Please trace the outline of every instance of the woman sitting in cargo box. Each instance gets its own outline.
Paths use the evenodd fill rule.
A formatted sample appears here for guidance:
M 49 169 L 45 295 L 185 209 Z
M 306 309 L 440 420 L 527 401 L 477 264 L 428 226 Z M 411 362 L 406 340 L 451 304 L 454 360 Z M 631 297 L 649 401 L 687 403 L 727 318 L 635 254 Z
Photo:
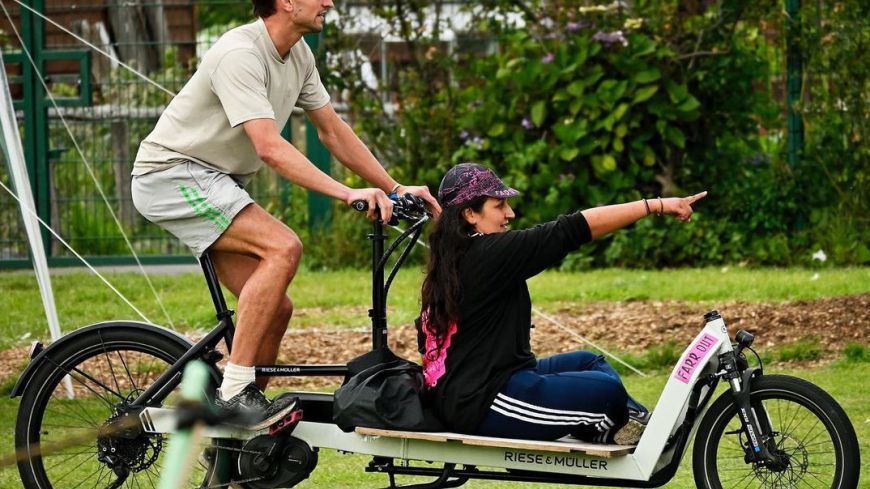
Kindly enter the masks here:
M 525 439 L 552 440 L 571 435 L 582 440 L 606 443 L 637 444 L 650 413 L 628 395 L 616 371 L 599 355 L 582 350 L 536 360 L 530 348 L 531 301 L 525 280 L 556 264 L 580 245 L 631 224 L 653 213 L 688 221 L 692 214 L 691 204 L 704 197 L 706 192 L 683 198 L 659 198 L 587 209 L 526 230 L 508 230 L 514 213 L 507 199 L 520 193 L 506 186 L 490 169 L 476 163 L 465 163 L 452 167 L 443 178 L 438 195 L 443 211 L 429 238 L 431 253 L 422 292 L 422 312 L 418 323 L 418 345 L 423 358 L 425 380 L 436 412 L 449 430 L 478 435 Z

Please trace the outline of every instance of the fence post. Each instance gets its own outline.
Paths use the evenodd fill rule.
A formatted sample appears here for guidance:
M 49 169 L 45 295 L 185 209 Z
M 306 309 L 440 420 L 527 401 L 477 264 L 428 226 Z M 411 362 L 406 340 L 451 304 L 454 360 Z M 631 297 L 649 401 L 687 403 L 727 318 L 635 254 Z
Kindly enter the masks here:
M 111 121 L 110 126 L 111 142 L 115 188 L 115 196 L 118 202 L 119 220 L 131 229 L 135 224 L 136 211 L 130 198 L 132 180 L 130 176 L 132 169 L 132 158 L 129 151 L 130 135 L 128 119 L 121 118 Z
M 315 192 L 309 192 L 308 196 L 309 216 L 309 226 L 310 230 L 324 229 L 330 226 L 332 218 L 332 202 L 330 198 Z M 306 148 L 307 156 L 315 166 L 327 174 L 331 173 L 330 169 L 331 165 L 330 154 L 318 137 L 317 130 L 311 122 L 306 119 Z M 305 35 L 304 39 L 315 53 L 319 62 L 326 58 L 318 50 L 321 33 Z
M 786 0 L 787 78 L 786 82 L 788 113 L 787 157 L 789 164 L 793 167 L 799 164 L 801 157 L 803 146 L 804 133 L 801 115 L 795 107 L 800 101 L 802 86 L 802 53 L 800 43 L 800 10 L 801 4 L 800 0 Z
M 23 141 L 25 158 L 31 181 L 31 187 L 34 191 L 35 209 L 39 217 L 49 225 L 53 225 L 51 218 L 51 195 L 49 187 L 50 170 L 47 159 L 47 150 L 49 146 L 47 120 L 47 109 L 45 103 L 45 92 L 38 69 L 43 67 L 42 53 L 44 46 L 44 23 L 40 17 L 27 9 L 20 9 L 21 32 L 23 44 L 22 49 L 25 53 L 29 52 L 33 59 L 35 68 L 26 55 L 22 55 L 21 66 L 23 89 L 24 134 Z M 44 227 L 41 231 L 46 256 L 51 257 L 53 237 Z M 44 0 L 31 0 L 30 7 L 36 12 L 42 13 L 44 9 Z
M 279 199 L 281 206 L 280 208 L 283 216 L 285 211 L 290 205 L 290 200 L 291 184 L 289 180 L 280 176 L 277 180 L 277 183 L 279 191 Z M 292 132 L 293 116 L 291 115 L 281 133 L 282 137 L 287 141 L 292 144 Z

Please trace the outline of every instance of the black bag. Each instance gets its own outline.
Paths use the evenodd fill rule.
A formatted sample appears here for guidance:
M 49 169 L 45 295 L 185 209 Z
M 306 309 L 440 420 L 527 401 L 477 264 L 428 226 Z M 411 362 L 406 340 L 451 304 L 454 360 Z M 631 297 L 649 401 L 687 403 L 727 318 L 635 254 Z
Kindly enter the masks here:
M 443 427 L 434 415 L 424 405 L 424 379 L 421 366 L 397 356 L 387 349 L 378 349 L 351 360 L 348 364 L 349 372 L 344 384 L 335 392 L 333 407 L 333 420 L 344 432 L 350 432 L 359 426 L 364 427 L 410 431 L 442 431 Z

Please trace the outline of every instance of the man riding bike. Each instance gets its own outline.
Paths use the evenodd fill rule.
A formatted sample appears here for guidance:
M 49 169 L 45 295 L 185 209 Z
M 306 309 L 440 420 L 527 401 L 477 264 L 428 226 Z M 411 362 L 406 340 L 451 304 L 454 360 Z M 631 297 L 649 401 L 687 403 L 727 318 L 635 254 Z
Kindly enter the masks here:
M 197 71 L 162 114 L 153 131 L 142 141 L 134 165 L 132 191 L 135 206 L 144 217 L 174 234 L 199 256 L 208 249 L 221 282 L 238 298 L 238 322 L 230 356 L 216 400 L 219 407 L 252 411 L 260 422 L 267 424 L 289 410 L 289 399 L 274 405 L 261 393 L 268 379 L 255 379 L 254 365 L 274 363 L 293 310 L 293 304 L 286 291 L 297 270 L 303 245 L 293 231 L 254 202 L 243 187 L 264 163 L 295 184 L 347 202 L 364 199 L 371 209 L 380 208 L 381 217 L 388 220 L 392 207 L 387 192 L 411 193 L 425 200 L 436 213 L 441 209 L 425 186 L 402 186 L 393 179 L 335 111 L 318 74 L 310 48 L 301 40 L 304 33 L 320 32 L 333 0 L 252 0 L 256 21 L 226 32 L 204 56 Z M 321 140 L 336 158 L 375 187 L 353 190 L 323 173 L 280 135 L 295 105 L 305 110 Z

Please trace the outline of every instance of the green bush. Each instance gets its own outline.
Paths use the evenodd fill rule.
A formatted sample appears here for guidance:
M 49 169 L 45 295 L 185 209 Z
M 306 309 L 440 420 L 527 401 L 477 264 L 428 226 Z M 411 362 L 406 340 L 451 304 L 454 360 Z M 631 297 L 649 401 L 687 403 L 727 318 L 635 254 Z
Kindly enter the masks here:
M 398 179 L 437 187 L 443 171 L 456 162 L 474 160 L 490 165 L 523 194 L 516 206 L 520 228 L 580 208 L 659 195 L 682 195 L 708 189 L 692 224 L 685 226 L 665 220 L 643 220 L 631 230 L 598 242 L 566 260 L 562 268 L 575 269 L 604 265 L 651 267 L 734 263 L 789 266 L 870 263 L 866 164 L 868 157 L 865 96 L 868 64 L 863 52 L 869 30 L 867 7 L 850 0 L 829 12 L 803 8 L 798 43 L 803 50 L 806 72 L 824 74 L 805 77 L 805 97 L 797 107 L 805 119 L 806 144 L 799 164 L 788 163 L 783 70 L 786 53 L 787 24 L 778 5 L 743 0 L 721 4 L 686 3 L 675 0 L 587 5 L 499 0 L 467 6 L 478 43 L 457 51 L 437 39 L 438 28 L 428 29 L 425 16 L 443 5 L 440 0 L 415 0 L 411 6 L 397 0 L 375 0 L 371 7 L 408 47 L 401 63 L 390 59 L 388 86 L 375 91 L 362 84 L 359 63 L 337 56 L 324 78 L 348 95 L 354 126 Z M 359 50 L 359 38 L 343 35 L 341 26 L 329 32 L 328 52 Z M 498 22 L 497 12 L 522 16 L 523 24 Z M 828 262 L 812 259 L 819 249 L 825 252 Z
M 700 103 L 669 69 L 674 54 L 645 33 L 619 30 L 632 19 L 615 14 L 555 22 L 555 27 L 534 26 L 504 33 L 499 40 L 501 49 L 497 55 L 481 58 L 470 64 L 463 80 L 465 87 L 460 96 L 466 105 L 474 108 L 459 116 L 461 145 L 453 156 L 453 161 L 479 161 L 494 167 L 510 185 L 523 192 L 520 223 L 529 224 L 544 221 L 569 210 L 624 201 L 652 194 L 657 166 L 686 146 L 685 128 L 698 117 Z
M 822 357 L 825 352 L 824 348 L 817 338 L 805 337 L 793 343 L 784 346 L 776 351 L 776 359 L 780 361 L 809 361 L 816 360 Z
M 851 342 L 846 345 L 843 351 L 844 356 L 847 362 L 852 362 L 856 363 L 863 362 L 870 362 L 870 352 L 867 347 L 863 344 L 855 342 Z

